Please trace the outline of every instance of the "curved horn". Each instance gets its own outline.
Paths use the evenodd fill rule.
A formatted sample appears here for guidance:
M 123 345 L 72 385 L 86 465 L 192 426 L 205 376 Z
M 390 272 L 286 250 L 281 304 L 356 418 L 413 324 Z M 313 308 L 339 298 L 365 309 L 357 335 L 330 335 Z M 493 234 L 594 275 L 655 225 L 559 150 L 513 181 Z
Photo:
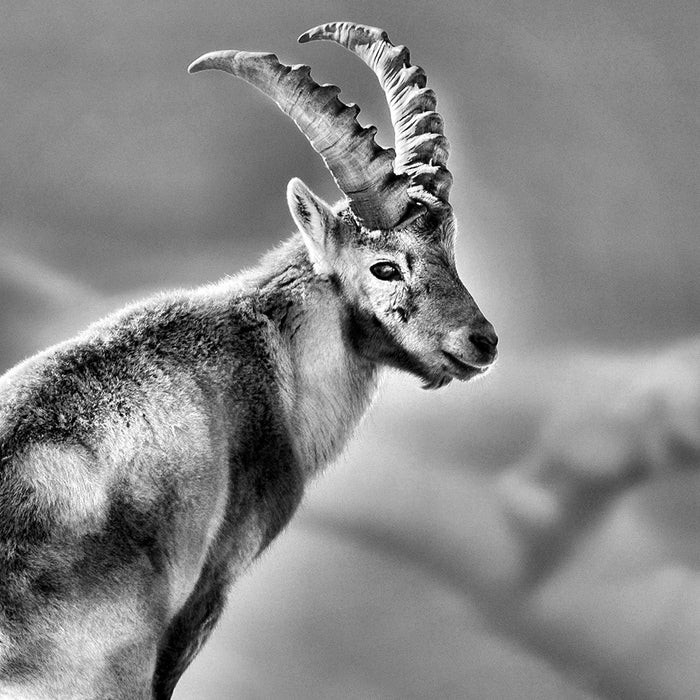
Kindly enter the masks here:
M 432 208 L 448 206 L 452 177 L 446 166 L 448 155 L 448 143 L 443 134 L 443 120 L 435 110 L 436 100 L 434 92 L 426 87 L 426 76 L 422 68 L 410 64 L 409 50 L 404 46 L 394 46 L 383 29 L 345 22 L 333 22 L 310 29 L 299 37 L 299 42 L 304 43 L 315 40 L 333 40 L 356 54 L 375 72 L 387 97 L 395 133 L 396 159 L 394 167 L 397 173 L 407 173 L 411 179 L 410 195 Z
M 369 229 L 389 229 L 396 225 L 403 217 L 411 203 L 407 176 L 397 176 L 393 170 L 394 150 L 381 148 L 374 142 L 375 126 L 364 128 L 355 120 L 360 108 L 355 105 L 346 105 L 337 98 L 340 89 L 333 85 L 319 85 L 310 77 L 310 68 L 304 65 L 288 66 L 280 63 L 274 54 L 227 50 L 208 53 L 193 62 L 188 70 L 193 73 L 208 69 L 219 69 L 244 79 L 273 99 L 284 113 L 291 117 L 316 151 L 320 153 L 339 187 L 349 198 L 352 211 Z

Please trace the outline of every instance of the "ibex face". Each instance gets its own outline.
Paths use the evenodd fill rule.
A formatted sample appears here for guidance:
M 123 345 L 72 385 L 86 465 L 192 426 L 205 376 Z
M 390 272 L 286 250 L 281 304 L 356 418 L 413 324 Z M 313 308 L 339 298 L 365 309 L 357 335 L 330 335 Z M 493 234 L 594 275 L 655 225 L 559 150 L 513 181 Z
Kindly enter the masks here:
M 468 379 L 485 371 L 495 359 L 496 336 L 493 330 L 460 280 L 454 265 L 452 242 L 454 223 L 451 216 L 444 221 L 436 221 L 427 213 L 404 228 L 365 243 L 358 249 L 351 251 L 347 265 L 355 273 L 351 291 L 357 295 L 355 322 L 363 337 L 358 346 L 375 359 L 419 375 L 425 382 L 426 388 L 435 388 L 445 385 L 453 378 Z
M 323 249 L 317 243 L 314 256 L 317 271 L 333 280 L 347 308 L 346 334 L 348 340 L 358 352 L 369 359 L 417 374 L 424 380 L 426 389 L 443 386 L 453 378 L 469 379 L 486 371 L 495 359 L 497 338 L 491 325 L 484 317 L 457 274 L 453 257 L 454 219 L 450 212 L 439 218 L 423 207 L 416 207 L 415 217 L 404 225 L 388 231 L 371 231 L 360 225 L 348 210 L 336 216 L 299 181 L 291 182 L 289 190 L 290 207 L 301 230 L 309 229 L 312 208 L 326 208 L 318 222 L 322 232 Z
M 441 387 L 453 378 L 468 379 L 484 372 L 495 361 L 497 336 L 458 277 L 454 264 L 453 243 L 456 223 L 448 200 L 452 177 L 446 167 L 448 147 L 433 91 L 427 88 L 424 70 L 410 64 L 407 47 L 392 45 L 384 30 L 343 22 L 320 26 L 301 35 L 300 42 L 324 39 L 333 40 L 356 54 L 375 71 L 386 94 L 395 131 L 396 150 L 380 148 L 374 141 L 375 127 L 363 128 L 355 120 L 360 108 L 343 104 L 338 98 L 339 89 L 331 85 L 320 86 L 311 79 L 308 66 L 285 66 L 273 55 L 228 50 L 207 54 L 190 65 L 190 73 L 214 67 L 243 78 L 274 99 L 280 108 L 292 118 L 324 160 L 348 201 L 332 209 L 298 180 L 291 181 L 288 193 L 289 206 L 305 241 L 316 273 L 332 279 L 347 308 L 346 338 L 357 351 L 369 359 L 410 371 L 424 379 L 426 387 Z

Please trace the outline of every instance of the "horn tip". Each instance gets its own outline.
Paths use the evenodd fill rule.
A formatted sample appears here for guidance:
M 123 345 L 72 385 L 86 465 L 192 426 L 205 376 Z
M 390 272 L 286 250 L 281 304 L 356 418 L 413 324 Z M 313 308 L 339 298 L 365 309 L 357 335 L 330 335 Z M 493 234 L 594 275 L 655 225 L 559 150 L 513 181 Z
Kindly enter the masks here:
M 207 53 L 201 56 L 190 64 L 187 70 L 190 75 L 208 69 L 224 69 L 225 62 L 230 62 L 239 52 L 235 50 L 226 50 L 222 51 L 216 51 Z
M 302 44 L 307 43 L 311 41 L 320 39 L 322 38 L 323 30 L 326 25 L 320 25 L 306 31 L 299 36 L 297 41 Z
M 320 25 L 308 30 L 299 36 L 298 43 L 307 43 L 311 41 L 328 39 L 336 41 L 342 44 L 357 42 L 361 44 L 370 43 L 378 40 L 389 42 L 389 38 L 387 32 L 381 28 L 349 22 L 337 22 L 337 21 Z
M 190 75 L 201 71 L 206 69 L 202 62 L 201 58 L 195 60 L 188 66 L 187 71 Z

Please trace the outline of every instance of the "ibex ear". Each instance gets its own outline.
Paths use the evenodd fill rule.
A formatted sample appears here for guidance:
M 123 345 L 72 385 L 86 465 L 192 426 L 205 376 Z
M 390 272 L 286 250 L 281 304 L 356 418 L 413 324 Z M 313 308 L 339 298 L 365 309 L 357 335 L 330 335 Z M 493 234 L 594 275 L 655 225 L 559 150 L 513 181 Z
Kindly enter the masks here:
M 336 227 L 336 217 L 329 205 L 316 195 L 299 178 L 293 178 L 289 183 L 287 189 L 287 198 L 290 212 L 302 235 L 315 271 L 320 275 L 329 275 L 332 271 L 332 266 L 330 260 L 332 256 L 332 234 Z

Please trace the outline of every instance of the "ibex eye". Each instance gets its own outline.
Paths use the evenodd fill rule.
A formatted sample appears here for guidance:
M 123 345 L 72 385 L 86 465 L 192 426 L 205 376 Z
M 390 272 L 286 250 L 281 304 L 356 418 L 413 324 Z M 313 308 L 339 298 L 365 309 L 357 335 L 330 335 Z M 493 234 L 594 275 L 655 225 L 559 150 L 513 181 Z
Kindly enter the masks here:
M 381 262 L 375 264 L 370 267 L 370 271 L 374 276 L 383 281 L 398 281 L 403 279 L 402 275 L 397 266 L 392 263 L 386 262 Z

